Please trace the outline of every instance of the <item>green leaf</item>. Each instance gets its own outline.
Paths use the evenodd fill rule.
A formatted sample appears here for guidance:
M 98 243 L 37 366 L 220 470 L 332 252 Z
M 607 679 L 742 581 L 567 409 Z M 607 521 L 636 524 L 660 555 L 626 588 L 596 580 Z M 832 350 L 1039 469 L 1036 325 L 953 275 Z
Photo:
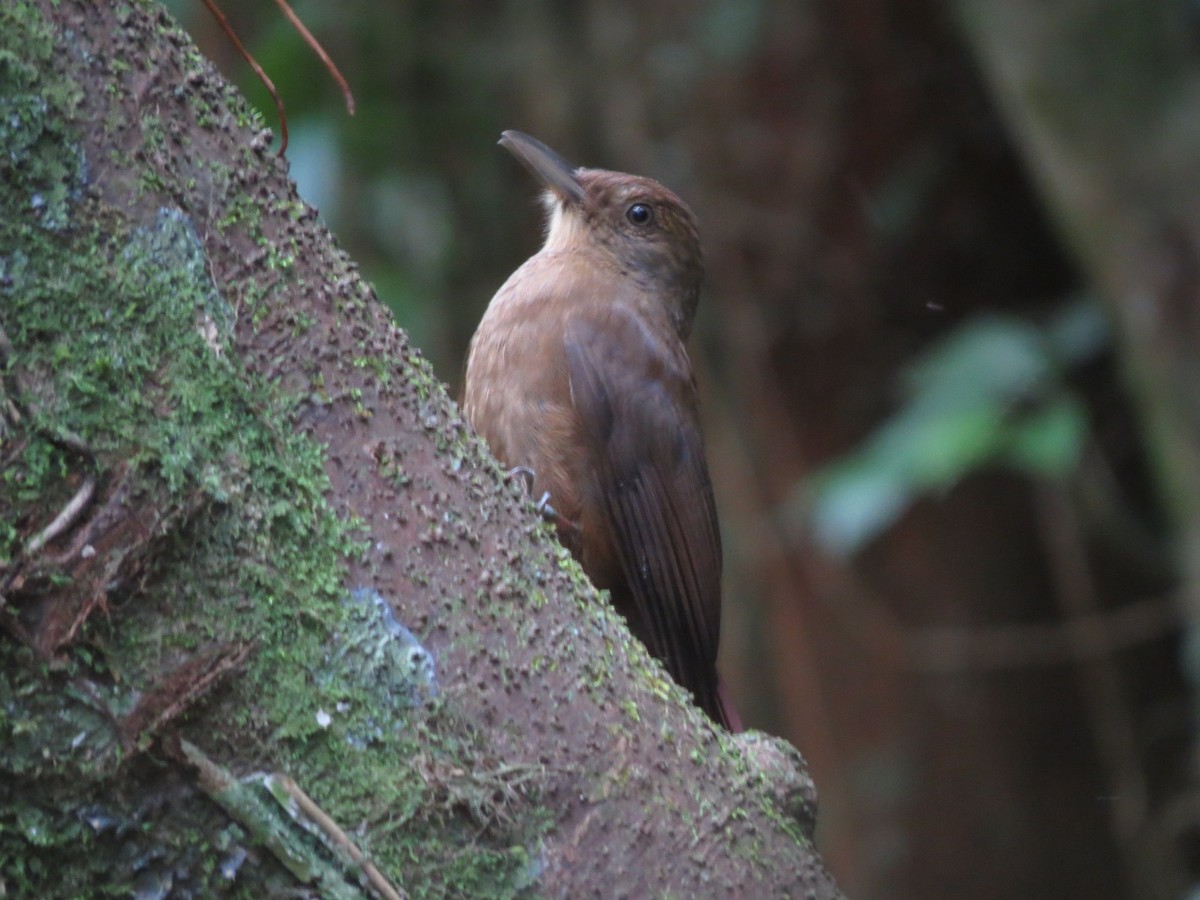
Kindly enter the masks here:
M 893 524 L 920 495 L 944 491 L 972 472 L 990 465 L 1005 464 L 1039 477 L 1064 477 L 1076 464 L 1086 432 L 1086 414 L 1080 402 L 1067 391 L 1060 372 L 1064 364 L 1086 360 L 1107 345 L 1106 324 L 1094 305 L 1076 300 L 1042 328 L 1014 317 L 984 316 L 966 322 L 932 346 L 911 367 L 902 380 L 907 401 L 856 450 L 824 468 L 798 492 L 791 513 L 808 519 L 820 544 L 840 555 L 854 552 Z
M 1081 405 L 1075 398 L 1064 395 L 1042 408 L 1023 417 L 1019 426 L 1009 429 L 1008 444 L 1003 453 L 1003 459 L 1016 468 L 1037 476 L 1061 477 L 1069 473 L 1077 463 L 1086 434 L 1086 415 Z

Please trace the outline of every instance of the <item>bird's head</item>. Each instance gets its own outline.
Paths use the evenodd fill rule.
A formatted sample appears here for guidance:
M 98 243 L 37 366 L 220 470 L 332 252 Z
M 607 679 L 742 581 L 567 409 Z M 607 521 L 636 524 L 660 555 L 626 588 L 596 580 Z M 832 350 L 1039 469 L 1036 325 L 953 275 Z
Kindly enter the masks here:
M 610 171 L 573 166 L 547 146 L 523 132 L 505 130 L 499 143 L 516 156 L 544 185 L 548 219 L 544 251 L 586 250 L 605 254 L 617 270 L 663 300 L 681 337 L 686 338 L 691 329 L 703 277 L 703 258 L 695 216 L 677 195 L 653 179 Z

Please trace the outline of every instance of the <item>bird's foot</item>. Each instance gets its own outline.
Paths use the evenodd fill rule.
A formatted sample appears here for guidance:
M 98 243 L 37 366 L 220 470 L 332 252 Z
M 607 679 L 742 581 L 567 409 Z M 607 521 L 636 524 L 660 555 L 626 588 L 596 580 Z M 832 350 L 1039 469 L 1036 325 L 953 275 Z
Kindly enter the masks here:
M 535 475 L 534 470 L 527 466 L 518 466 L 509 470 L 505 476 L 505 481 L 511 481 L 520 476 L 525 482 L 527 494 L 532 494 Z
M 536 507 L 538 511 L 546 521 L 553 523 L 557 522 L 561 518 L 550 502 L 550 494 L 548 491 L 543 493 L 541 497 L 537 502 Z
M 569 527 L 575 527 L 572 523 L 560 516 L 550 502 L 551 495 L 548 491 L 543 493 L 536 503 L 536 509 L 545 521 L 558 526 L 565 524 Z M 518 466 L 506 472 L 506 479 L 510 481 L 519 477 L 525 482 L 527 493 L 532 497 L 536 474 L 530 466 Z

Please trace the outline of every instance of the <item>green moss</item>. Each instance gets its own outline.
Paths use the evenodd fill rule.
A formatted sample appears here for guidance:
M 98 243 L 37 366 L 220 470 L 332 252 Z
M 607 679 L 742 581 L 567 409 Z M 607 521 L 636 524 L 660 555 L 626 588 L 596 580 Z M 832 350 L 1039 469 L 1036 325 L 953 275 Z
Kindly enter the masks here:
M 13 641 L 0 643 L 0 881 L 20 895 L 121 894 L 171 885 L 203 893 L 266 884 L 295 888 L 295 873 L 261 854 L 243 864 L 255 830 L 197 789 L 188 772 L 160 751 L 168 718 L 149 718 L 135 734 L 121 729 L 165 677 L 205 654 L 233 646 L 253 647 L 241 668 L 226 675 L 213 719 L 200 696 L 184 698 L 169 723 L 216 759 L 236 745 L 239 765 L 287 773 L 359 842 L 383 872 L 412 893 L 512 897 L 536 879 L 539 837 L 547 822 L 535 809 L 541 774 L 475 766 L 481 741 L 442 696 L 416 638 L 402 636 L 377 598 L 356 594 L 347 579 L 348 562 L 363 550 L 353 522 L 340 521 L 329 509 L 322 448 L 293 429 L 295 402 L 241 365 L 232 346 L 236 312 L 215 285 L 196 226 L 182 210 L 164 206 L 147 222 L 135 225 L 86 190 L 86 156 L 71 126 L 81 97 L 71 78 L 53 77 L 57 49 L 48 33 L 27 23 L 28 3 L 0 8 L 0 149 L 6 154 L 0 203 L 0 322 L 14 350 L 1 373 L 7 386 L 18 383 L 26 444 L 0 478 L 0 560 L 11 562 L 32 526 L 71 495 L 80 470 L 92 469 L 102 486 L 128 479 L 136 506 L 155 511 L 153 568 L 103 616 L 95 614 L 50 669 Z M 299 250 L 272 245 L 260 231 L 264 210 L 298 213 L 292 200 L 254 200 L 244 193 L 219 224 L 261 241 L 268 286 L 250 285 L 238 308 L 255 321 L 280 302 Z M 168 166 L 142 169 L 141 190 L 176 196 L 187 178 Z M 291 823 L 290 834 L 323 860 L 332 857 Z M 420 364 L 407 370 L 433 394 L 433 373 Z M 336 866 L 321 876 L 354 885 L 354 874 Z M 48 569 L 42 590 L 72 589 Z M 149 152 L 164 144 L 163 128 L 151 122 Z M 213 168 L 213 184 L 229 186 L 234 176 Z M 209 103 L 204 121 L 225 121 L 221 109 Z M 230 796 L 249 797 L 240 779 Z M 121 567 L 121 549 L 104 551 Z
M 53 32 L 33 20 L 29 3 L 17 2 L 0 7 L 0 32 L 9 36 L 0 50 L 0 151 L 3 155 L 5 188 L 16 188 L 11 197 L 14 207 L 11 213 L 31 218 L 43 228 L 60 231 L 69 225 L 68 204 L 78 198 L 84 175 L 83 151 L 68 133 L 66 124 L 82 100 L 82 87 L 65 79 L 48 85 L 41 80 L 40 65 L 55 52 Z

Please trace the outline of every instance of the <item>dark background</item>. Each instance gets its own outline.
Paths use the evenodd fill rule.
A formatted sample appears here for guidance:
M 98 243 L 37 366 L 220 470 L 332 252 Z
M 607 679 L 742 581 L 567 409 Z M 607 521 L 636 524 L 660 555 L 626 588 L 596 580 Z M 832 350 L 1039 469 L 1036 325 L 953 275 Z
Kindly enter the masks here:
M 686 198 L 701 219 L 709 279 L 691 352 L 700 376 L 708 443 L 727 553 L 722 664 L 747 724 L 788 738 L 807 756 L 822 797 L 818 844 L 849 897 L 861 898 L 1085 898 L 1174 896 L 1191 880 L 1196 816 L 1192 687 L 1182 676 L 1170 534 L 1143 453 L 1147 441 L 1118 375 L 1121 362 L 1102 305 L 1060 240 L 953 16 L 935 0 L 632 2 L 297 2 L 296 10 L 347 76 L 359 109 L 348 118 L 331 77 L 268 0 L 225 10 L 287 103 L 292 172 L 304 193 L 456 394 L 467 342 L 492 292 L 539 244 L 540 215 L 531 178 L 495 142 L 505 127 L 531 132 L 577 163 L 655 176 Z M 278 131 L 273 104 L 199 2 L 175 1 L 170 7 Z

